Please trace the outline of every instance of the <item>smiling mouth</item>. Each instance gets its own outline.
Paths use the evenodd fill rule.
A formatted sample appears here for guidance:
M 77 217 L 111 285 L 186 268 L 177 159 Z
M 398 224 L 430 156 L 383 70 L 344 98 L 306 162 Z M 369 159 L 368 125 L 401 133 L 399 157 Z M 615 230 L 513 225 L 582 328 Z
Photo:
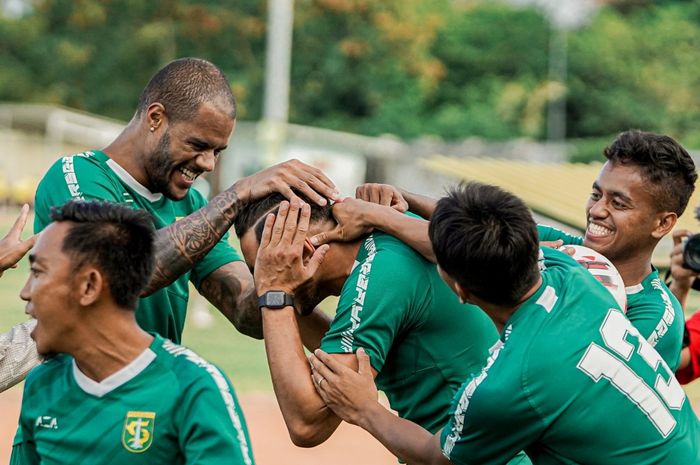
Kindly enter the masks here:
M 587 234 L 597 237 L 603 237 L 610 236 L 613 232 L 612 230 L 604 226 L 592 223 L 589 223 L 587 229 Z
M 180 167 L 178 170 L 182 173 L 186 180 L 190 181 L 194 181 L 199 175 L 200 173 L 195 172 L 184 167 Z

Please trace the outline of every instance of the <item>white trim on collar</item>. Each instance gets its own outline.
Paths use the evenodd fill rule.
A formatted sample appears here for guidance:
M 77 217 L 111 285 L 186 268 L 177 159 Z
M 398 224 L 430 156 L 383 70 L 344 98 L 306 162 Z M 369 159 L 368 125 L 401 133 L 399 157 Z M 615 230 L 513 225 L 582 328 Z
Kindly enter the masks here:
M 140 373 L 156 358 L 156 354 L 149 347 L 130 363 L 100 382 L 95 381 L 81 372 L 74 359 L 72 361 L 73 372 L 74 378 L 78 386 L 86 393 L 100 398 L 131 380 Z
M 636 294 L 644 290 L 644 287 L 642 283 L 639 283 L 639 284 L 631 286 L 626 287 L 625 290 L 626 294 L 630 295 L 631 294 Z
M 151 202 L 156 202 L 162 199 L 163 195 L 162 193 L 154 193 L 141 184 L 129 173 L 115 161 L 110 158 L 106 163 L 121 180 L 137 192 L 137 193 Z

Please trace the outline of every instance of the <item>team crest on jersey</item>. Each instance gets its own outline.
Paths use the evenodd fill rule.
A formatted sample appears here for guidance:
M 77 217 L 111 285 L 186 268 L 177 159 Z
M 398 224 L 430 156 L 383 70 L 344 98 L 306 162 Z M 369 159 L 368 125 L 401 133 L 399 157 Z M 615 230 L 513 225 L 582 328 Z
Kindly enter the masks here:
M 122 444 L 129 452 L 138 453 L 146 451 L 152 444 L 154 432 L 155 412 L 130 411 L 127 412 L 122 435 Z

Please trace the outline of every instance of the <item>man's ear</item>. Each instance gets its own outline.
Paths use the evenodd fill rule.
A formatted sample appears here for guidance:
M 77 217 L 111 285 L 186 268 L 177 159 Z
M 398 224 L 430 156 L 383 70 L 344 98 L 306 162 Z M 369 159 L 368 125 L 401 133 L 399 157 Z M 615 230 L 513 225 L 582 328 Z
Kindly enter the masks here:
M 658 214 L 657 218 L 657 222 L 655 228 L 652 232 L 652 236 L 656 239 L 660 239 L 664 236 L 672 231 L 676 224 L 678 217 L 678 215 L 674 212 L 665 211 Z
M 154 132 L 161 128 L 167 126 L 167 117 L 164 106 L 161 103 L 155 102 L 150 104 L 146 111 L 145 119 L 148 126 L 150 130 L 150 132 Z
M 471 293 L 457 282 L 455 280 L 455 291 L 459 299 L 462 304 L 468 303 L 472 303 L 471 298 L 472 298 Z
M 312 257 L 315 252 L 316 248 L 311 242 L 309 237 L 306 237 L 304 243 L 302 255 L 302 259 L 305 266 Z
M 76 277 L 78 300 L 81 306 L 90 306 L 100 299 L 104 289 L 105 282 L 102 273 L 97 269 L 93 267 L 88 267 L 78 272 Z

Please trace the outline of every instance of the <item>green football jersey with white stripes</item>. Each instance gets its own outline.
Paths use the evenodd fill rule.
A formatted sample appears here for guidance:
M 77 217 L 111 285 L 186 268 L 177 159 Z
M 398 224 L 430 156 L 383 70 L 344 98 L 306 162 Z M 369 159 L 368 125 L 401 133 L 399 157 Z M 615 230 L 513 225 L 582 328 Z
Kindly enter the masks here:
M 150 212 L 157 230 L 163 228 L 203 207 L 207 202 L 199 192 L 192 188 L 182 200 L 172 201 L 159 193 L 152 193 L 137 181 L 125 170 L 101 151 L 90 151 L 61 158 L 52 165 L 39 184 L 35 198 L 35 215 L 34 230 L 36 234 L 50 224 L 50 209 L 54 206 L 59 206 L 72 199 L 96 199 L 118 203 L 124 203 Z M 171 284 L 140 300 L 136 314 L 139 325 L 147 331 L 153 331 L 177 343 L 181 341 L 189 295 L 188 279 L 199 289 L 201 283 L 211 272 L 228 263 L 242 259 L 228 242 L 228 232 L 204 258 L 194 265 L 191 271 L 184 273 Z
M 658 270 L 653 267 L 642 282 L 636 285 L 626 287 L 627 303 L 626 315 L 643 336 L 659 353 L 674 372 L 678 368 L 682 346 L 685 319 L 681 305 L 659 276 Z M 583 238 L 571 235 L 557 229 L 548 226 L 538 225 L 539 241 L 553 241 L 561 239 L 565 245 L 579 245 L 583 244 Z
M 233 388 L 223 373 L 190 350 L 156 335 L 150 347 L 127 366 L 99 383 L 85 376 L 78 368 L 73 358 L 67 355 L 59 355 L 35 368 L 28 377 L 25 385 L 20 416 L 20 428 L 13 447 L 11 464 L 135 464 L 154 465 L 205 464 L 250 465 L 254 462 L 246 425 Z
M 516 451 L 524 449 L 535 465 L 652 465 L 700 464 L 700 427 L 689 401 L 666 362 L 624 315 L 609 292 L 585 269 L 564 253 L 545 248 L 541 286 L 511 316 L 483 371 L 470 379 L 462 386 L 453 403 L 450 421 L 441 434 L 442 453 L 454 464 L 501 464 Z
M 406 244 L 387 234 L 375 232 L 364 240 L 358 252 L 355 266 L 342 288 L 334 320 L 322 341 L 321 348 L 328 353 L 353 353 L 361 346 L 367 351 L 373 367 L 378 373 L 376 380 L 377 387 L 386 393 L 392 407 L 402 417 L 419 424 L 431 432 L 436 432 L 447 421 L 451 400 L 466 376 L 482 369 L 488 355 L 488 350 L 498 338 L 497 330 L 488 316 L 476 306 L 462 304 L 440 277 L 434 264 L 428 262 Z

